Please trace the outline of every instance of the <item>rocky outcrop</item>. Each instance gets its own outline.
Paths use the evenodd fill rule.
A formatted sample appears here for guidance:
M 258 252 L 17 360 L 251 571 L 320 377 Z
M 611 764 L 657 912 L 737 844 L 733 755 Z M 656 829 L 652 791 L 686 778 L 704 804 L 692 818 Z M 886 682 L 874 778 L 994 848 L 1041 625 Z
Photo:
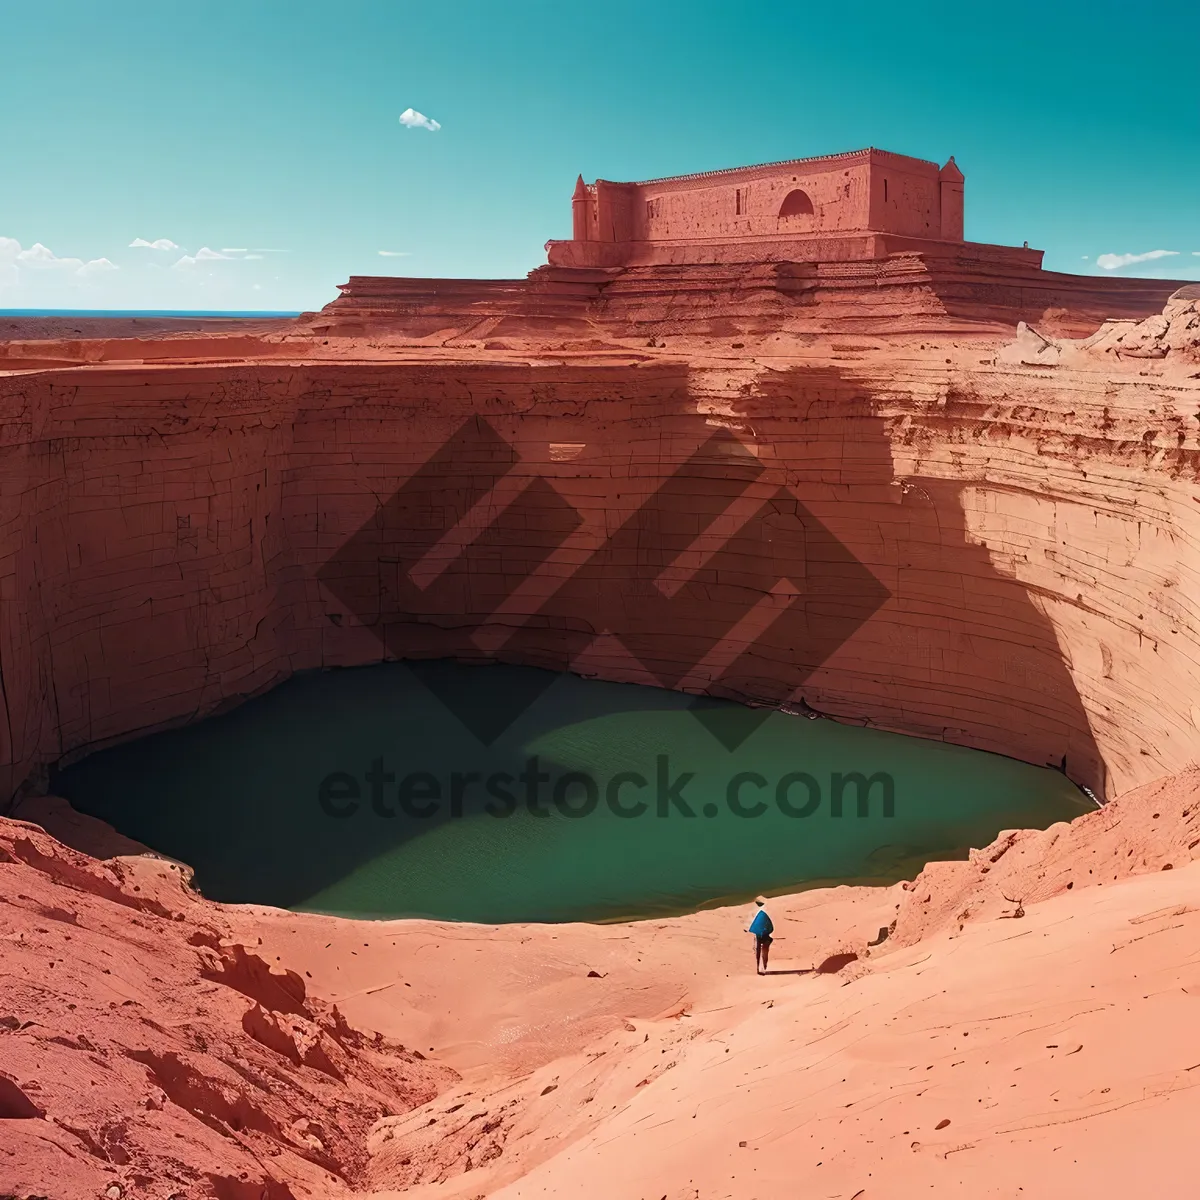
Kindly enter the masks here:
M 999 362 L 1046 366 L 1071 365 L 1086 367 L 1100 361 L 1114 366 L 1130 360 L 1165 360 L 1162 365 L 1194 378 L 1193 369 L 1200 361 L 1200 283 L 1178 288 L 1169 298 L 1163 310 L 1142 320 L 1108 320 L 1087 339 L 1074 341 L 1046 336 L 1022 322 L 1018 324 L 1016 339 L 1000 351 Z
M 50 1195 L 68 1200 L 118 1194 L 159 1194 L 293 1198 L 342 1195 L 367 1178 L 367 1134 L 377 1120 L 411 1111 L 457 1080 L 455 1073 L 380 1035 L 365 1035 L 350 1026 L 334 1004 L 310 994 L 303 976 L 264 959 L 259 937 L 248 947 L 238 940 L 226 915 L 188 890 L 177 867 L 147 859 L 117 859 L 102 863 L 61 845 L 32 825 L 0 820 L 0 931 L 4 968 L 0 978 L 0 1188 L 5 1194 Z
M 1200 364 L 1200 283 L 1179 288 L 1169 299 L 1162 312 L 1132 325 L 1108 323 L 1080 347 L 1091 356 L 1100 357 L 1111 354 L 1118 359 L 1171 359 L 1176 364 Z

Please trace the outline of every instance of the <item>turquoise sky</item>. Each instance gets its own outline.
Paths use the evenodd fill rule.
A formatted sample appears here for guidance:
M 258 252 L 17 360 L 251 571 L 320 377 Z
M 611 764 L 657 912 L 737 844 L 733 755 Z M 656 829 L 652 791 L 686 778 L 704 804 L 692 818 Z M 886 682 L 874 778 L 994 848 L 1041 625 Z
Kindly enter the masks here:
M 1200 5 L 1191 0 L 923 4 L 613 0 L 600 5 L 524 0 L 422 4 L 415 0 L 135 2 L 130 0 L 42 0 L 4 6 L 0 116 L 0 307 L 311 309 L 329 301 L 350 274 L 512 277 L 544 262 L 544 241 L 569 235 L 574 176 L 636 179 L 873 146 L 942 161 L 953 153 L 967 176 L 967 238 L 1044 247 L 1049 269 L 1097 273 L 1128 256 L 1152 256 L 1113 271 L 1200 279 Z M 436 132 L 399 123 L 409 107 L 441 124 Z M 163 248 L 130 246 L 136 239 L 171 242 Z

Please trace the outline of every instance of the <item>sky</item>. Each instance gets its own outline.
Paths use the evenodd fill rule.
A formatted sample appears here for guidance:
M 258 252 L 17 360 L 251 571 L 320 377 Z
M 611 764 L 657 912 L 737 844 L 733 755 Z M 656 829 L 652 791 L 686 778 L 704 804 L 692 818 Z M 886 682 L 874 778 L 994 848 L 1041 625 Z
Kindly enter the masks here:
M 1044 248 L 1047 269 L 1200 279 L 1200 5 L 1191 0 L 936 3 L 689 0 L 460 0 L 453 6 L 384 0 L 206 0 L 202 5 L 139 0 L 40 0 L 5 4 L 0 22 L 7 47 L 0 83 L 0 308 L 309 311 L 329 302 L 351 274 L 515 278 L 545 261 L 545 240 L 570 236 L 570 197 L 576 177 L 633 180 L 876 146 L 941 162 L 953 154 L 966 176 L 966 238 Z

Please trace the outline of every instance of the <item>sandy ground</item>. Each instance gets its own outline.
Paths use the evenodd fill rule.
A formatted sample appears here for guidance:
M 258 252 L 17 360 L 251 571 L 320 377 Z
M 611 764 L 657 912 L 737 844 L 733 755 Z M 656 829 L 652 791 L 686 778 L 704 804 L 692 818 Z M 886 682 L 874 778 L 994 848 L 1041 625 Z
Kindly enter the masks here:
M 536 1075 L 509 1140 L 524 1161 L 519 1174 L 500 1156 L 478 1182 L 469 1175 L 407 1193 L 412 1196 L 782 1197 L 787 1196 L 874 1197 L 963 1194 L 978 1197 L 1131 1196 L 1146 1188 L 1184 1195 L 1192 1177 L 1189 1130 L 1200 1116 L 1196 1073 L 1200 1066 L 1200 868 L 1126 882 L 1086 901 L 1065 896 L 1028 909 L 1024 918 L 976 924 L 955 940 L 944 934 L 885 959 L 878 969 L 851 983 L 834 976 L 714 979 L 686 1015 L 615 1035 Z M 407 1154 L 432 1140 L 424 1113 L 436 1115 L 441 1138 L 459 1117 L 445 1115 L 450 1093 L 416 1114 L 387 1123 Z
M 282 1200 L 363 1192 L 382 1198 L 575 1196 L 659 1200 L 828 1196 L 1126 1197 L 1141 1189 L 1190 1194 L 1190 1133 L 1200 1112 L 1200 863 L 1192 863 L 1200 773 L 1189 771 L 1048 832 L 1003 835 L 969 862 L 933 865 L 908 885 L 820 890 L 771 901 L 778 934 L 768 976 L 756 977 L 742 909 L 632 924 L 489 927 L 431 922 L 353 922 L 203 901 L 186 887 L 186 869 L 162 859 L 125 854 L 100 862 L 19 821 L 0 825 L 0 1112 L 0 1194 L 73 1200 L 119 1187 L 125 1196 Z M 80 845 L 112 833 L 41 801 L 40 818 Z

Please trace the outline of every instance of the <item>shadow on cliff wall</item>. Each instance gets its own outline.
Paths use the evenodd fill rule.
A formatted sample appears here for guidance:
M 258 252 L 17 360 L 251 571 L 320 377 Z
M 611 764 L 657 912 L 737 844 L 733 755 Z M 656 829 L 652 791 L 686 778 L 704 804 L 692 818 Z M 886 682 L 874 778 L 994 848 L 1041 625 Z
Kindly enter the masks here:
M 797 368 L 771 374 L 759 382 L 742 411 L 760 437 L 773 438 L 790 488 L 870 570 L 888 592 L 888 600 L 861 633 L 821 667 L 802 670 L 796 684 L 818 708 L 818 697 L 836 697 L 835 713 L 848 719 L 921 733 L 1063 769 L 1073 781 L 1105 794 L 1105 766 L 1053 625 L 1021 582 L 998 568 L 985 544 L 969 531 L 963 502 L 964 482 L 926 476 L 896 477 L 892 452 L 894 429 L 854 376 L 832 368 Z M 914 418 L 906 437 L 935 445 L 939 434 Z M 772 647 L 785 656 L 787 646 Z

